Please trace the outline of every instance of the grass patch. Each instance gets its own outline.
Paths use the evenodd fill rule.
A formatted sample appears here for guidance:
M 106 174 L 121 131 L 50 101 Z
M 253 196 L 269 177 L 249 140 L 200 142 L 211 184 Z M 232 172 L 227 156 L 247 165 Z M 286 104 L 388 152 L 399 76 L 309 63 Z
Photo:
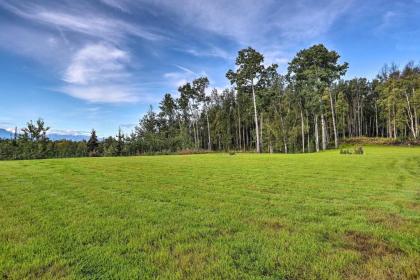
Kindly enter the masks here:
M 223 154 L 114 158 L 90 158 L 0 162 L 0 277 L 8 279 L 35 278 L 97 279 L 101 278 L 182 279 L 418 279 L 420 275 L 420 148 L 366 146 L 363 156 L 346 157 L 333 150 L 316 154 L 299 154 L 293 155 Z

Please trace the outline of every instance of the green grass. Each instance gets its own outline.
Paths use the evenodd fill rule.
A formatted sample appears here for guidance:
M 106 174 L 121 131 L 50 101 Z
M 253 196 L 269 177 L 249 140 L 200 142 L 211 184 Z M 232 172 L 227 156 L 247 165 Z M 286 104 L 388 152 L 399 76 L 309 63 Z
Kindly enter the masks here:
M 340 155 L 338 151 L 301 155 L 212 154 L 200 155 L 112 158 L 93 158 L 0 162 L 0 277 L 16 279 L 26 278 L 181 279 L 418 279 L 420 275 L 420 148 L 384 147 L 367 147 L 364 155 Z

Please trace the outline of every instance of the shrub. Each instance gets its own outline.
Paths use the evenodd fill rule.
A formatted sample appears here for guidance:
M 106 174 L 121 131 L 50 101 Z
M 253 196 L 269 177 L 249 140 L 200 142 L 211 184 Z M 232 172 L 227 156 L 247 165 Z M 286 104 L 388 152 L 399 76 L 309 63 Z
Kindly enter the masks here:
M 348 149 L 342 149 L 344 148 L 340 149 L 340 154 L 351 154 L 351 151 Z
M 363 155 L 364 153 L 363 147 L 361 146 L 356 146 L 354 149 L 354 154 Z
M 364 154 L 364 150 L 362 146 L 355 146 L 352 150 L 348 148 L 341 148 L 340 150 L 340 154 L 350 155 L 353 154 L 358 155 L 362 155 Z
M 235 155 L 235 152 L 234 151 L 230 151 L 229 154 L 229 155 L 233 156 L 231 155 Z

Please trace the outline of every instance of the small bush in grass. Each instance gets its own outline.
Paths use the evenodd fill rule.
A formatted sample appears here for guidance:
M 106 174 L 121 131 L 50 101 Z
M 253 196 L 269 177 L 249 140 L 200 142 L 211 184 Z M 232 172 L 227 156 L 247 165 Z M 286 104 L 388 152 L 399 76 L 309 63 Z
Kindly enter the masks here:
M 341 148 L 340 150 L 340 154 L 351 155 L 353 154 L 358 155 L 362 155 L 364 154 L 364 150 L 362 146 L 357 146 L 353 148 L 353 150 L 346 148 Z
M 363 147 L 361 146 L 356 146 L 354 149 L 354 154 L 363 155 L 364 153 Z
M 351 151 L 349 149 L 345 149 L 343 148 L 341 149 L 340 150 L 340 154 L 351 154 Z
M 230 156 L 237 154 L 233 151 L 231 151 L 230 150 L 229 155 L 232 155 Z

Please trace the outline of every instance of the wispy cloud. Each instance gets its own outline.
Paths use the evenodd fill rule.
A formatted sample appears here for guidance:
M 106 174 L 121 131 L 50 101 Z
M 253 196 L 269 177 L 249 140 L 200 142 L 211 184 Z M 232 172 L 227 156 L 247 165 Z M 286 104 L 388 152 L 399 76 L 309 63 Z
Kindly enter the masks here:
M 109 44 L 101 43 L 99 44 L 90 44 L 79 50 L 74 56 L 64 75 L 63 79 L 67 84 L 61 88 L 61 91 L 71 96 L 91 102 L 106 103 L 115 103 L 136 102 L 140 101 L 139 90 L 131 81 L 131 75 L 127 69 L 130 62 L 130 57 L 129 53 Z
M 159 40 L 165 38 L 156 32 L 152 32 L 138 25 L 119 19 L 104 15 L 99 10 L 92 10 L 74 11 L 64 5 L 64 9 L 53 6 L 43 6 L 35 4 L 24 4 L 17 2 L 4 1 L 0 3 L 0 6 L 21 17 L 27 19 L 40 23 L 52 28 L 59 27 L 64 30 L 83 34 L 103 40 L 116 42 L 126 36 L 136 36 L 148 40 Z
M 180 70 L 180 71 L 167 72 L 162 76 L 167 80 L 168 80 L 169 84 L 174 87 L 177 88 L 186 83 L 192 80 L 201 76 L 207 76 L 207 74 L 203 71 L 199 73 L 196 72 L 186 67 L 180 66 L 181 65 L 176 65 L 174 66 Z
M 103 44 L 94 44 L 88 45 L 78 51 L 74 56 L 66 71 L 64 78 L 65 81 L 72 84 L 85 85 L 105 82 L 115 80 L 119 81 L 130 76 L 130 74 L 126 71 L 127 65 L 130 61 L 130 58 L 128 53 L 111 45 L 107 45 L 102 43 Z
M 91 134 L 90 133 L 89 131 L 84 131 L 68 129 L 49 129 L 51 130 L 47 131 L 47 135 L 55 134 L 62 135 L 83 136 L 87 136 Z
M 128 0 L 99 0 L 103 3 L 108 6 L 119 10 L 123 12 L 130 13 L 130 1 Z
M 62 76 L 63 85 L 58 90 L 73 97 L 91 102 L 108 103 L 130 103 L 145 100 L 149 103 L 150 98 L 143 96 L 141 90 L 131 78 L 131 71 L 134 67 L 131 60 L 130 52 L 126 46 L 127 38 L 134 37 L 149 41 L 157 41 L 165 38 L 157 32 L 152 32 L 137 24 L 107 15 L 102 11 L 87 5 L 84 10 L 77 1 L 59 5 L 53 2 L 46 2 L 42 4 L 6 1 L 0 2 L 0 7 L 21 18 L 31 23 L 30 25 L 17 25 L 9 24 L 8 31 L 0 34 L 0 46 L 7 48 L 45 63 L 53 63 L 58 72 L 65 72 Z M 118 1 L 106 1 L 107 5 L 118 4 Z M 39 26 L 43 28 L 35 28 L 30 26 Z
M 315 39 L 327 32 L 339 17 L 348 11 L 356 0 L 322 0 L 318 1 L 304 0 L 288 1 L 266 0 L 215 0 L 211 1 L 189 0 L 170 1 L 162 0 L 141 0 L 141 2 L 163 10 L 167 13 L 176 16 L 178 21 L 187 26 L 197 28 L 233 40 L 241 47 L 251 45 L 264 52 L 273 48 L 284 50 L 293 47 L 302 42 Z M 186 49 L 186 51 L 195 56 L 216 56 L 228 58 L 228 54 L 213 50 L 203 52 L 193 49 Z M 272 61 L 281 61 L 284 57 L 273 57 Z
M 199 57 L 212 57 L 219 58 L 227 60 L 233 59 L 234 55 L 223 49 L 215 46 L 211 46 L 210 48 L 198 49 L 200 48 L 193 48 L 183 49 L 182 51 L 186 52 L 194 56 Z
M 211 31 L 224 36 L 229 36 L 245 44 L 256 43 L 255 39 L 262 40 L 266 42 L 280 40 L 286 37 L 290 39 L 297 39 L 302 38 L 307 39 L 327 31 L 336 18 L 348 10 L 355 0 L 321 0 L 316 2 L 309 0 L 284 1 L 270 0 L 232 0 L 228 1 L 224 0 L 203 1 L 191 0 L 172 1 L 160 0 L 141 0 L 144 2 L 155 3 L 156 5 L 167 9 L 169 13 L 175 13 L 187 24 L 191 24 L 197 27 Z M 268 38 L 264 39 L 268 33 L 276 34 L 278 38 Z
M 54 65 L 53 69 L 56 69 L 56 65 L 59 65 L 67 60 L 68 53 L 70 50 L 66 44 L 54 33 L 46 30 L 40 30 L 35 28 L 18 26 L 6 23 L 7 24 L 2 24 L 2 29 L 7 30 L 7 32 L 0 32 L 0 47 L 9 51 L 32 59 L 40 63 L 45 64 Z

